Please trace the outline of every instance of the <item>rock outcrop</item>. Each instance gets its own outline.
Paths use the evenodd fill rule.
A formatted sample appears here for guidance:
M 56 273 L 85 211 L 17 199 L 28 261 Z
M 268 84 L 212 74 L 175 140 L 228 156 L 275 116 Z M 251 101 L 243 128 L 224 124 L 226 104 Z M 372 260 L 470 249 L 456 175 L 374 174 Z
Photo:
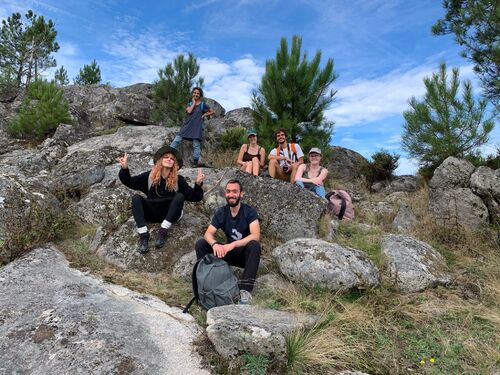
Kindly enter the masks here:
M 363 289 L 375 287 L 379 284 L 379 272 L 377 268 L 367 255 L 361 251 L 320 240 L 305 238 L 298 238 L 287 242 L 273 250 L 273 256 L 283 274 L 290 280 L 304 284 L 310 287 L 319 286 L 334 291 L 347 291 L 353 289 Z
M 488 208 L 481 198 L 472 191 L 470 183 L 470 179 L 474 171 L 474 167 L 470 162 L 452 157 L 449 157 L 435 170 L 434 175 L 429 184 L 429 210 L 431 214 L 439 224 L 447 226 L 454 226 L 461 225 L 474 227 L 478 227 L 490 223 Z
M 169 307 L 155 297 L 139 294 L 115 285 L 107 284 L 69 268 L 67 262 L 61 254 L 52 247 L 40 248 L 0 269 L 0 373 L 11 374 L 29 373 L 48 374 L 108 373 L 123 374 L 210 374 L 201 367 L 201 358 L 192 351 L 192 344 L 201 330 L 192 317 L 177 308 Z
M 382 244 L 382 253 L 387 259 L 386 264 L 385 275 L 401 292 L 406 293 L 416 292 L 441 285 L 446 285 L 451 282 L 451 278 L 448 272 L 446 263 L 443 257 L 436 250 L 426 243 L 404 235 L 388 235 L 384 237 Z
M 336 179 L 349 181 L 361 177 L 361 166 L 368 161 L 360 154 L 354 151 L 338 146 L 333 146 L 331 158 L 326 166 L 332 176 Z M 303 151 L 307 153 L 307 150 Z

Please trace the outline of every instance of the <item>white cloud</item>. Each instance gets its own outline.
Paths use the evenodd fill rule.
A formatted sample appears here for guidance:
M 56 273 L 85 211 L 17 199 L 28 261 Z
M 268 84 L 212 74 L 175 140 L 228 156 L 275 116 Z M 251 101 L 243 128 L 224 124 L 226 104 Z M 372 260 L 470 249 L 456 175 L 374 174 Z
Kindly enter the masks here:
M 215 59 L 205 59 L 201 60 L 200 74 L 205 77 L 206 85 L 206 95 L 217 100 L 226 110 L 249 106 L 250 102 L 251 93 L 258 85 L 264 72 L 264 67 L 260 66 L 251 56 L 247 56 L 230 63 L 223 63 Z
M 398 167 L 395 171 L 396 176 L 397 175 L 415 175 L 418 170 L 418 163 L 415 159 L 403 157 L 402 156 L 399 160 Z
M 438 68 L 437 63 L 427 64 L 407 70 L 396 70 L 377 78 L 371 79 L 359 79 L 346 86 L 339 88 L 336 101 L 331 108 L 326 111 L 327 118 L 335 121 L 337 127 L 350 126 L 356 124 L 380 120 L 395 115 L 399 115 L 408 108 L 408 99 L 412 96 L 421 97 L 425 92 L 425 87 L 423 83 L 423 77 L 432 75 Z M 460 79 L 469 78 L 472 73 L 472 66 L 460 67 Z

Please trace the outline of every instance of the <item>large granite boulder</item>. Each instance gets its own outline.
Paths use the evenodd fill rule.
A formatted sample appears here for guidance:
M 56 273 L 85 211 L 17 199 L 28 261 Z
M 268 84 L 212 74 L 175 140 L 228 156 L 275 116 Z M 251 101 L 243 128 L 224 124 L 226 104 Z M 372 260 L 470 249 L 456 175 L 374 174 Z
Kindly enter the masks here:
M 257 306 L 241 305 L 227 305 L 210 309 L 207 313 L 207 335 L 218 353 L 225 358 L 232 358 L 245 353 L 260 355 L 282 359 L 286 358 L 286 337 L 296 330 L 311 327 L 317 321 L 317 317 L 262 308 Z
M 0 173 L 0 264 L 9 262 L 21 249 L 15 247 L 27 244 L 38 239 L 47 238 L 53 231 L 52 225 L 56 225 L 58 221 L 63 215 L 59 201 L 38 181 L 33 181 L 22 176 L 9 175 Z
M 470 183 L 472 191 L 481 198 L 488 208 L 490 216 L 491 222 L 494 223 L 500 224 L 500 169 L 495 170 L 482 166 L 475 170 L 470 179 Z
M 260 224 L 262 232 L 271 237 L 283 241 L 299 237 L 316 237 L 319 221 L 326 209 L 326 201 L 313 193 L 286 182 L 268 178 L 256 177 L 233 168 L 228 168 L 221 170 L 205 170 L 206 177 L 204 185 L 206 192 L 204 203 L 207 213 L 210 217 L 218 207 L 225 205 L 224 190 L 226 183 L 231 179 L 239 179 L 243 186 L 244 196 L 242 201 L 254 207 L 258 212 L 261 220 Z M 187 170 L 185 175 L 194 180 L 196 169 Z
M 193 342 L 201 330 L 192 317 L 179 309 L 170 307 L 155 297 L 139 294 L 119 286 L 105 283 L 69 268 L 68 263 L 58 251 L 50 247 L 38 249 L 0 269 L 0 373 L 5 374 L 191 374 L 210 374 L 201 366 L 201 359 L 193 349 Z
M 334 291 L 347 291 L 353 289 L 363 289 L 375 287 L 379 284 L 379 271 L 375 265 L 364 252 L 321 240 L 306 238 L 297 238 L 277 247 L 273 251 L 273 257 L 277 263 L 281 272 L 292 281 L 301 283 L 310 287 L 319 286 Z
M 148 125 L 154 123 L 152 119 L 153 102 L 150 94 L 152 85 L 142 83 L 122 88 L 116 88 L 106 85 L 93 85 L 89 86 L 69 85 L 63 87 L 65 97 L 68 101 L 70 105 L 70 109 L 73 115 L 77 120 L 77 126 L 80 132 L 92 133 L 115 128 L 128 124 L 139 125 Z
M 429 212 L 435 219 L 438 224 L 448 226 L 455 226 L 459 225 L 477 227 L 490 223 L 490 215 L 487 207 L 483 200 L 471 190 L 471 176 L 473 175 L 475 168 L 470 162 L 452 157 L 448 157 L 436 170 L 429 184 Z M 484 168 L 475 176 L 475 182 L 481 182 Z M 476 183 L 476 191 L 486 192 L 487 188 L 485 190 L 478 188 Z M 491 200 L 489 200 L 493 209 L 495 205 Z
M 456 188 L 454 189 L 431 189 L 429 193 L 429 212 L 438 224 L 446 226 L 455 226 L 459 225 L 475 227 L 479 227 L 489 223 L 489 214 L 486 206 L 481 199 L 468 188 Z
M 332 154 L 326 165 L 329 171 L 329 175 L 335 179 L 344 180 L 353 180 L 361 177 L 361 166 L 368 161 L 360 154 L 354 151 L 338 146 L 332 146 Z M 307 153 L 307 150 L 303 151 Z
M 150 245 L 150 250 L 146 255 L 141 254 L 136 251 L 138 237 L 134 220 L 131 218 L 122 225 L 115 231 L 111 232 L 107 239 L 97 248 L 97 254 L 109 262 L 119 267 L 123 268 L 149 272 L 161 272 L 165 271 L 170 272 L 174 264 L 177 263 L 182 256 L 192 251 L 197 240 L 203 237 L 203 235 L 209 223 L 208 217 L 204 216 L 194 204 L 186 204 L 184 207 L 184 214 L 180 221 L 174 223 L 168 232 L 168 237 L 165 246 L 159 250 L 154 247 L 154 240 L 157 233 L 158 225 L 150 225 L 150 232 L 151 236 Z
M 470 187 L 469 180 L 475 168 L 470 162 L 453 157 L 448 157 L 434 172 L 433 176 L 429 183 L 429 189 L 443 189 L 466 188 Z
M 436 250 L 426 243 L 405 235 L 391 235 L 384 236 L 382 243 L 382 252 L 386 259 L 386 267 L 383 274 L 395 285 L 398 290 L 404 293 L 416 292 L 441 285 L 446 285 L 451 282 L 451 278 L 449 274 L 445 260 Z

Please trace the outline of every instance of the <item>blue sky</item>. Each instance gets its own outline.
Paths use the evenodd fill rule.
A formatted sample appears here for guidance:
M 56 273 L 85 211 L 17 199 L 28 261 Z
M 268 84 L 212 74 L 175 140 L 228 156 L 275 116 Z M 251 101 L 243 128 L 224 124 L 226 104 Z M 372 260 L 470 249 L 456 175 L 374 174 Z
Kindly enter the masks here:
M 274 57 L 281 38 L 297 34 L 303 37 L 303 48 L 311 57 L 319 48 L 322 52 L 322 61 L 333 57 L 335 70 L 339 77 L 332 87 L 338 91 L 335 101 L 325 114 L 336 123 L 332 144 L 350 148 L 368 157 L 381 148 L 401 154 L 399 174 L 416 172 L 416 164 L 407 158 L 400 148 L 403 121 L 402 112 L 408 108 L 407 101 L 412 96 L 421 97 L 425 92 L 422 78 L 435 72 L 442 60 L 450 67 L 459 67 L 462 79 L 473 79 L 477 94 L 480 90 L 469 61 L 459 56 L 460 47 L 454 43 L 452 36 L 432 36 L 430 29 L 433 23 L 444 14 L 440 1 L 436 0 L 273 0 L 129 1 L 107 0 L 46 0 L 42 1 L 0 0 L 0 20 L 15 12 L 24 12 L 29 9 L 54 21 L 61 49 L 55 56 L 59 66 L 64 65 L 72 79 L 81 67 L 95 58 L 101 68 L 103 81 L 119 87 L 139 82 L 153 82 L 157 77 L 157 71 L 180 53 L 193 52 L 201 64 L 201 74 L 205 79 L 205 94 L 219 102 L 228 110 L 249 105 L 251 92 L 260 83 L 266 60 Z M 490 143 L 482 148 L 485 153 L 493 153 L 500 139 L 498 126 L 492 133 Z M 49 79 L 54 72 L 47 72 Z

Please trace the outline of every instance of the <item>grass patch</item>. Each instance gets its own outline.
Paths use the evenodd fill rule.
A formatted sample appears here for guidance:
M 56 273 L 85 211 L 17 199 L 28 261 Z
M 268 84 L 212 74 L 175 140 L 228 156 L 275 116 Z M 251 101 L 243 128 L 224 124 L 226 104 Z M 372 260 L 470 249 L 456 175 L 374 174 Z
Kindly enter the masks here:
M 369 229 L 365 229 L 358 226 L 356 222 L 352 222 L 348 223 L 340 222 L 338 230 L 335 234 L 335 242 L 340 245 L 350 247 L 364 251 L 377 266 L 381 266 L 382 264 L 381 241 L 385 233 L 381 231 L 378 227 L 373 227 Z

